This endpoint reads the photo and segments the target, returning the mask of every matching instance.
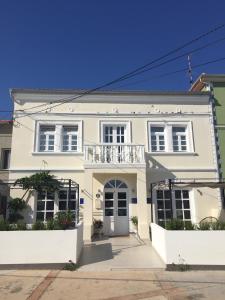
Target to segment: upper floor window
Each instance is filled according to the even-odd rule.
[[[11,151],[10,149],[2,149],[2,160],[1,165],[2,169],[9,169],[10,165],[10,161]]]
[[[63,140],[62,151],[77,151],[78,149],[78,125],[74,126],[63,126]]]
[[[193,152],[192,131],[190,122],[173,123],[169,122],[165,123],[159,122],[155,122],[153,123],[149,123],[149,148],[151,152]]]
[[[106,143],[116,144],[120,144],[129,143],[130,141],[130,122],[115,122],[111,121],[113,122],[101,122],[101,142]]]
[[[43,152],[44,151],[54,151],[55,147],[55,126],[49,126],[41,125],[40,128],[39,146],[39,151]]]
[[[157,127],[159,126],[151,126],[151,150],[154,151],[165,151],[165,128],[163,126]]]
[[[187,151],[187,127],[185,126],[173,126],[172,129],[173,147],[173,151],[176,152],[183,152]]]
[[[81,122],[77,122],[74,124],[67,124],[69,123],[61,124],[51,124],[50,122],[47,124],[38,124],[37,128],[36,149],[37,152],[81,152],[82,146],[81,126]]]

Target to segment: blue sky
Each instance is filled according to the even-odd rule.
[[[191,0],[187,1],[143,0],[138,1],[130,0],[91,0],[37,0],[10,0],[6,1],[0,0],[0,110],[8,110],[12,108],[8,90],[13,87],[34,88],[92,88],[109,81],[161,55],[219,24],[225,23],[225,2],[221,0],[213,1]],[[181,90],[187,90],[189,86],[188,76],[185,72],[159,78],[161,75],[187,66],[187,56],[183,58],[146,73],[143,75],[111,87],[112,89]],[[225,57],[225,41],[192,55],[192,64],[194,65],[218,58]],[[192,70],[194,79],[202,72],[209,73],[224,73],[225,61]],[[225,28],[187,48],[188,51],[199,46],[225,36]],[[8,118],[9,114],[0,112],[0,119]],[[144,79],[144,82],[137,84],[133,83]]]

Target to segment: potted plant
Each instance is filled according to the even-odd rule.
[[[138,217],[137,216],[133,216],[131,218],[131,222],[132,222],[134,229],[134,231],[137,235],[138,231]]]
[[[94,231],[94,235],[100,236],[103,235],[103,221],[99,219],[98,220],[94,219],[93,221]]]

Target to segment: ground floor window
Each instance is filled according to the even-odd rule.
[[[53,193],[45,192],[39,192],[37,195],[36,217],[36,221],[41,221],[45,222],[49,220],[50,219],[52,219],[57,212],[63,212],[69,210],[74,213],[74,221],[76,217],[77,191],[72,189],[69,198],[69,190],[67,189],[63,189],[61,190]]]
[[[190,191],[188,190],[173,190],[172,193],[172,202],[171,204],[170,197],[170,191],[168,190],[156,190],[156,202],[155,200],[156,208],[156,218],[159,225],[164,226],[165,226],[166,222],[167,221],[171,219],[171,217],[178,219],[180,219],[186,222],[190,222],[191,220],[190,198]],[[172,203],[172,208],[171,206]]]

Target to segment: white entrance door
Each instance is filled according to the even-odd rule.
[[[129,202],[128,189],[126,184],[119,180],[111,180],[105,185],[104,192],[104,233],[107,235],[127,235],[129,232],[129,224],[128,220],[129,210],[128,212]]]

